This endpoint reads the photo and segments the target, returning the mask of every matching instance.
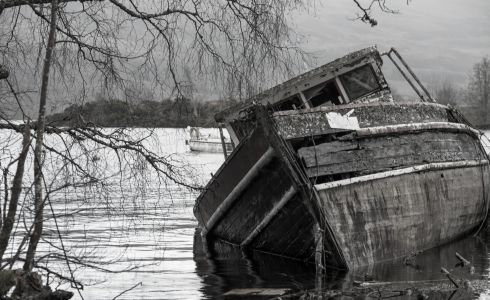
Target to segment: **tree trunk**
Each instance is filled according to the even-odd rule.
[[[0,234],[0,262],[2,259],[8,244],[15,220],[18,205],[18,201],[22,190],[22,185],[24,170],[25,162],[29,148],[30,144],[30,129],[28,124],[27,124],[24,131],[22,145],[22,149],[17,162],[17,166],[15,175],[14,175],[9,205],[8,212],[5,218]]]
[[[36,141],[34,153],[34,205],[35,210],[33,231],[30,237],[29,245],[26,256],[26,260],[23,269],[27,271],[31,271],[34,265],[34,258],[38,243],[42,235],[44,214],[43,213],[44,204],[43,197],[43,176],[42,172],[43,154],[43,147],[44,133],[46,118],[46,106],[50,67],[52,63],[52,55],[54,50],[56,39],[56,31],[58,0],[51,0],[51,12],[49,33],[44,62],[42,74],[42,80],[37,124],[36,135]]]

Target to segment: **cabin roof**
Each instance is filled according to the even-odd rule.
[[[275,103],[294,94],[288,94],[290,90],[294,89],[299,91],[311,87],[309,83],[310,79],[321,77],[325,81],[329,80],[337,75],[341,74],[343,69],[346,69],[357,64],[363,60],[370,59],[377,61],[381,65],[382,61],[376,46],[372,46],[348,54],[342,57],[290,79],[282,83],[260,93],[240,103],[230,107],[216,114],[215,117],[216,121],[223,122],[227,117],[236,113],[250,106],[254,103],[262,103],[260,104]]]

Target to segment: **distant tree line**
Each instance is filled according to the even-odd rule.
[[[452,105],[459,109],[475,126],[482,128],[490,128],[490,59],[484,56],[479,62],[475,63],[470,73],[467,86],[462,88],[456,86],[453,82],[446,80],[432,86],[432,93],[439,103]]]
[[[139,99],[138,93],[129,93],[128,100],[100,97],[94,101],[81,104],[73,104],[69,106],[62,112],[48,116],[48,122],[54,125],[71,126],[78,126],[87,122],[104,127],[185,127],[190,126],[215,127],[214,115],[218,112],[237,103],[236,100],[199,101],[186,98],[172,99],[165,99],[161,101]],[[461,87],[448,80],[439,81],[430,85],[431,93],[438,103],[452,105],[458,109],[476,126],[482,128],[490,128],[490,60],[487,56],[474,65],[469,77],[467,86]],[[403,100],[402,95],[394,95],[394,99]]]
[[[210,127],[216,127],[216,123],[213,116],[218,112],[237,102],[233,100],[203,101],[190,100],[186,98],[174,99],[167,99],[160,101],[145,100],[134,103],[118,99],[106,98],[99,97],[96,101],[87,102],[82,104],[73,104],[65,108],[63,112],[53,114],[48,117],[48,122],[55,125],[62,126],[79,126],[83,124],[91,123],[103,127],[185,127],[189,126]]]

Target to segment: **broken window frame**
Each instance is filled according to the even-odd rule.
[[[288,102],[291,102],[291,109],[288,110],[292,110],[299,109],[306,107],[300,95],[296,93],[296,95],[291,96],[281,100],[273,104],[272,105],[273,110],[276,111],[285,111],[289,109],[279,109],[284,106],[288,105]],[[294,100],[299,100],[298,103],[293,103],[297,101]],[[294,105],[297,104],[299,105]]]
[[[337,76],[335,76],[339,79],[337,83],[337,84],[341,84],[349,99],[349,102],[351,102],[366,96],[374,93],[382,89],[382,86],[374,69],[372,64],[366,64],[354,69]],[[352,91],[350,91],[346,82],[345,81],[344,76],[346,76],[357,71],[364,68],[368,68],[369,69],[374,80],[377,86],[375,88],[365,92],[365,93],[358,95],[354,98],[352,94],[351,96]]]
[[[328,103],[335,106],[348,104],[356,100],[375,93],[383,89],[383,86],[376,72],[377,68],[373,63],[368,63],[356,67],[346,72],[337,75],[321,83],[307,89],[300,91],[293,95],[283,99],[273,104],[272,103],[273,110],[277,111],[290,110],[309,108],[324,106]],[[348,85],[345,81],[344,76],[357,72],[364,68],[368,68],[370,71],[376,85],[376,87],[366,92],[355,97],[353,97],[352,92],[348,89]],[[312,90],[326,85],[327,84],[333,84],[338,92],[340,99],[340,104],[337,104],[331,101],[326,101],[319,105],[314,106],[311,101],[312,97],[308,98],[308,92]],[[297,102],[292,105],[290,109],[280,109],[280,107],[284,107],[287,102]]]

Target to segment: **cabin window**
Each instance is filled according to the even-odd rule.
[[[380,87],[373,70],[370,65],[366,65],[359,68],[349,72],[340,76],[340,79],[350,99],[353,100],[373,92],[379,89]]]
[[[335,83],[335,80],[332,80],[304,91],[304,94],[311,107],[315,107],[323,105],[338,105],[343,103],[343,101],[339,91]]]
[[[303,103],[299,97],[295,96],[288,98],[277,103],[273,105],[273,110],[276,111],[282,111],[289,110],[298,109],[304,106]]]

